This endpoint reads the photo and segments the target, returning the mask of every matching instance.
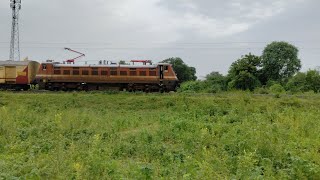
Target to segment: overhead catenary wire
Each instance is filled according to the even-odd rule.
[[[23,45],[29,45],[27,46],[34,45],[62,45],[60,46],[67,45],[71,45],[98,46],[122,46],[127,45],[125,46],[132,45],[147,45],[145,46],[154,45],[171,45],[175,46],[192,45],[204,46],[204,45],[208,46],[217,45],[236,45],[263,44],[267,45],[266,44],[270,43],[270,41],[235,41],[215,42],[135,42],[131,41],[125,42],[39,42],[33,41],[35,42],[28,41],[27,41],[20,43]],[[314,41],[288,41],[289,43],[293,43],[298,44],[303,43],[304,45],[309,44],[320,44],[320,42]],[[0,44],[7,44],[10,42],[2,41]]]
[[[162,42],[135,42],[131,41],[125,42],[68,42],[29,42],[27,41],[20,44],[22,48],[34,49],[38,48],[39,49],[57,49],[68,45],[78,49],[103,49],[108,50],[108,49],[112,50],[125,49],[123,50],[132,49],[260,49],[264,48],[267,43],[271,43],[268,41],[236,41],[214,42],[174,42],[170,43]],[[320,49],[320,42],[312,41],[289,41],[287,42],[304,43],[297,46],[300,49]],[[7,44],[10,42],[0,41],[0,44]],[[7,48],[1,46],[0,48]],[[262,46],[259,44],[265,44]]]
[[[238,50],[249,49],[247,50],[253,49],[260,50],[264,48],[265,47],[73,47],[73,48],[85,50],[134,50],[149,49],[153,49],[172,50],[182,50],[186,49],[191,50],[189,49],[198,50]],[[61,49],[61,47],[45,47],[41,46],[37,47],[33,47],[21,46],[21,48],[26,49]],[[300,50],[319,50],[320,48],[320,47],[301,47]],[[8,47],[0,47],[0,49],[8,49]]]
[[[19,46],[23,49],[30,49],[26,51],[41,49],[46,49],[56,51],[60,49],[63,50],[63,47],[70,46],[73,48],[80,50],[95,51],[130,51],[147,50],[170,51],[190,50],[199,51],[208,51],[212,50],[213,53],[219,51],[223,52],[224,51],[244,51],[253,52],[262,51],[265,47],[266,44],[271,43],[268,41],[236,41],[214,42],[180,42],[166,43],[160,42],[138,43],[132,41],[127,43],[119,42],[114,43],[108,42],[35,42],[37,41],[31,42],[25,41]],[[302,43],[305,45],[297,45],[298,49],[302,51],[299,53],[308,51],[308,54],[316,55],[320,55],[320,42],[314,41],[287,41],[290,42]],[[10,42],[0,41],[0,50],[1,49],[8,49],[8,46],[1,46]],[[59,58],[63,54],[65,53],[60,53]]]
[[[282,41],[280,40],[269,40],[253,41],[247,40],[249,41],[218,41],[214,42],[210,41],[199,41],[187,42],[189,41],[181,42],[155,42],[157,41],[149,42],[150,43],[162,43],[160,44],[166,43],[191,44],[221,44],[240,43],[269,43],[275,41]],[[112,44],[116,42],[69,42],[65,41],[61,42],[49,42],[31,41],[25,41],[23,43],[45,44],[65,44],[63,43],[74,44]],[[285,40],[286,42],[297,43],[306,43],[304,42],[311,43],[319,43],[318,41],[310,40]],[[131,41],[126,41],[124,42],[126,43],[141,43],[141,41],[135,41],[137,42]],[[0,43],[9,43],[11,42],[5,41],[0,41]],[[125,41],[120,41],[118,42],[123,42]]]

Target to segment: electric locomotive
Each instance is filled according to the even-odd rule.
[[[60,63],[49,60],[41,64],[38,71],[33,84],[38,84],[40,89],[55,91],[62,90],[108,90],[131,91],[136,91],[155,92],[159,91],[164,92],[175,91],[178,85],[178,79],[171,65],[166,63],[152,64],[151,61],[145,60],[132,60],[130,64],[120,64],[110,63],[107,61],[100,61],[98,65],[78,65],[71,62]],[[142,65],[138,65],[135,63],[142,63]]]

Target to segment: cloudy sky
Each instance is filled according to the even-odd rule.
[[[63,50],[65,46],[83,52],[88,56],[78,61],[87,61],[94,64],[103,59],[116,61],[120,60],[143,59],[151,59],[156,62],[171,57],[181,57],[188,64],[197,68],[197,73],[200,78],[214,70],[226,74],[231,63],[247,53],[251,52],[257,55],[261,55],[263,48],[272,41],[287,41],[295,45],[299,48],[304,70],[320,66],[320,26],[318,18],[320,17],[320,0],[314,0],[209,0],[89,0],[22,0],[22,6],[20,24],[21,57],[27,57],[41,62],[47,59],[52,59],[59,61],[74,57],[74,54]],[[9,0],[0,0],[0,59],[4,60],[8,59],[11,25],[11,10],[9,6]]]

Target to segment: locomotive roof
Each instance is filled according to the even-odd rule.
[[[118,65],[120,64],[112,65],[85,65],[69,64],[54,64],[54,67],[116,67],[133,68],[157,68],[158,65],[160,65],[160,64],[146,65]],[[169,64],[161,64],[162,65],[171,65]]]
[[[31,61],[12,61],[6,60],[8,61],[0,61],[0,66],[24,66],[28,65]]]

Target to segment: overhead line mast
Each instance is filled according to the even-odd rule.
[[[10,6],[12,9],[12,27],[11,36],[10,51],[10,55],[9,60],[14,61],[20,61],[20,56],[19,37],[19,12],[21,8],[21,0],[10,0]]]

